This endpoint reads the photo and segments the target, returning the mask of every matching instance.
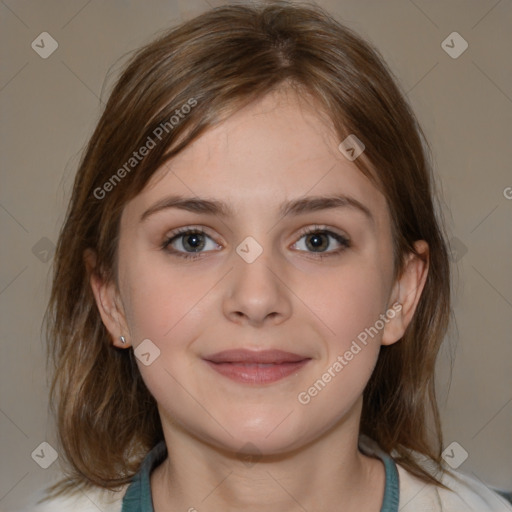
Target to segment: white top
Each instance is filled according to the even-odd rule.
[[[512,511],[512,504],[508,503],[505,499],[491,490],[476,479],[462,473],[452,470],[450,474],[446,472],[441,479],[442,483],[454,491],[452,492],[432,485],[426,484],[397,464],[400,483],[400,499],[399,512],[406,512],[467,512],[507,512]]]

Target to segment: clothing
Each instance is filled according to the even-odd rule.
[[[134,478],[124,497],[121,512],[154,512],[151,496],[150,485],[150,473],[152,469],[157,466],[166,458],[167,454],[165,443],[163,441],[151,451],[145,459],[140,470]],[[396,465],[391,457],[383,452],[378,451],[377,455],[383,462],[385,466],[386,481],[383,502],[380,512],[398,512],[399,496],[399,479]]]
[[[386,479],[385,492],[381,512],[512,512],[512,505],[476,479],[455,471],[444,473],[441,482],[454,491],[442,489],[425,483],[394,462],[393,458],[381,450],[377,445],[367,438],[361,437],[359,447],[362,452],[380,458],[385,465]],[[165,445],[162,441],[150,451],[144,460],[139,471],[132,480],[131,484],[118,493],[101,490],[92,491],[72,497],[59,498],[27,507],[17,512],[95,512],[99,509],[103,512],[153,512],[150,485],[150,471],[165,459],[167,453]],[[44,495],[40,493],[37,500]]]

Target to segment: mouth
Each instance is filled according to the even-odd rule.
[[[278,350],[254,351],[240,349],[223,351],[204,358],[204,361],[216,372],[232,380],[243,383],[260,385],[275,382],[285,378],[297,372],[305,366],[311,359],[310,357]]]

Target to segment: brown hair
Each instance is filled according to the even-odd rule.
[[[441,484],[415,460],[413,451],[428,456],[439,470],[442,439],[434,386],[434,363],[450,319],[450,270],[442,221],[432,202],[436,195],[426,139],[394,77],[377,50],[320,8],[306,4],[275,2],[268,4],[233,5],[214,8],[165,34],[136,53],[116,83],[81,161],[55,255],[53,286],[46,318],[50,360],[54,366],[50,397],[69,477],[53,488],[59,492],[91,485],[114,489],[129,482],[140,466],[143,456],[164,437],[155,401],[142,380],[131,350],[115,349],[98,313],[84,260],[86,249],[92,249],[97,257],[95,270],[108,280],[115,280],[119,223],[124,204],[139,193],[158,168],[228,114],[279,87],[290,86],[303,97],[313,98],[333,125],[340,141],[352,133],[365,143],[365,152],[353,162],[384,194],[391,212],[395,261],[395,278],[401,275],[406,255],[414,250],[415,240],[425,240],[429,246],[429,272],[416,312],[401,341],[381,350],[376,367],[364,393],[361,432],[374,439],[387,452],[393,452],[396,460],[427,483]],[[126,165],[135,151],[152,139],[157,144],[130,169]],[[195,105],[176,123],[168,121],[185,105]]]

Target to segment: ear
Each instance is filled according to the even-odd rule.
[[[392,293],[388,311],[395,311],[394,317],[389,316],[390,319],[385,326],[381,342],[384,345],[391,345],[401,339],[414,314],[426,281],[429,265],[429,248],[427,243],[423,240],[418,240],[414,244],[418,256],[412,252],[408,254],[404,269],[401,275],[395,283]]]
[[[130,344],[128,333],[128,328],[125,315],[115,282],[109,282],[105,281],[96,268],[96,253],[88,248],[84,253],[84,260],[89,278],[89,282],[95,298],[96,304],[102,319],[103,323],[110,334],[114,345],[120,348],[128,348]],[[120,341],[120,336],[124,336],[126,340],[126,344]]]

